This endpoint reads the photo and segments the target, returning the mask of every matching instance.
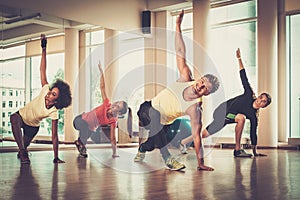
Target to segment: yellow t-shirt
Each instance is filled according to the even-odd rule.
[[[36,97],[22,108],[19,110],[19,114],[20,114],[25,124],[36,127],[40,125],[40,121],[41,121],[45,118],[49,117],[53,120],[58,119],[58,115],[56,107],[54,106],[49,109],[46,108],[45,103],[45,97],[49,90],[50,89],[48,84],[46,84],[42,89],[39,95]]]
[[[183,99],[183,93],[184,89],[194,84],[195,82],[196,81],[191,81],[189,82],[176,82],[169,87],[161,91],[157,96],[152,99],[151,104],[152,102],[152,107],[159,111],[161,115],[161,124],[171,124],[177,118],[186,115],[185,112],[190,106],[194,104],[202,101],[201,97],[192,101],[187,101]]]

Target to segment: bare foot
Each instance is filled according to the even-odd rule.
[[[58,158],[54,158],[53,161],[53,163],[64,163],[66,162]]]
[[[202,164],[201,165],[197,167],[198,171],[214,171],[214,168],[208,167],[210,166],[206,166]]]

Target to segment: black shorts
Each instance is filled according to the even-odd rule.
[[[28,136],[30,138],[34,138],[37,134],[39,130],[40,126],[36,127],[32,126],[30,126],[25,123],[24,122],[21,115],[20,116],[19,111],[17,111],[16,114],[18,114],[22,120],[22,123],[21,128],[23,128],[23,131],[24,135]]]

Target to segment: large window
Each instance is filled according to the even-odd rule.
[[[93,32],[88,32],[85,34],[86,42],[85,41],[86,49],[86,57],[84,69],[81,71],[85,73],[86,81],[86,85],[89,85],[90,87],[85,89],[90,92],[90,96],[89,94],[90,99],[87,99],[86,103],[90,104],[86,106],[85,105],[86,109],[92,109],[96,107],[100,104],[102,103],[102,101],[100,89],[100,74],[97,66],[100,61],[103,69],[104,65],[104,30],[100,29],[102,30],[91,31]]]
[[[138,110],[141,103],[144,102],[144,42],[144,38],[138,35],[130,33],[120,32],[118,37],[119,45],[117,60],[119,65],[119,78],[117,84],[117,88],[114,92],[114,98],[117,100],[125,100],[133,111],[133,131],[138,131],[138,118],[136,114]],[[126,133],[127,129],[124,130]]]
[[[25,44],[4,48],[1,57],[1,70],[0,68],[1,75],[0,88],[1,96],[0,103],[1,101],[0,109],[3,114],[0,117],[1,124],[0,131],[1,136],[5,139],[7,136],[10,140],[13,136],[12,134],[10,120],[10,115],[18,110],[38,95],[41,89],[40,73],[39,69],[41,56],[26,57],[25,52],[25,48],[32,48],[31,42]],[[47,54],[47,78],[50,85],[56,78],[64,79],[64,53]],[[47,119],[44,119],[38,135],[51,135],[51,120]],[[58,134],[63,135],[64,118],[63,117],[64,111],[60,109],[59,113]],[[8,145],[16,145],[16,143],[12,143]]]
[[[300,91],[299,84],[298,80],[300,72],[300,48],[299,46],[300,40],[299,36],[300,32],[300,14],[296,14],[298,15],[287,16],[287,51],[287,66],[289,66],[288,81],[289,79],[289,111],[290,125],[289,123],[290,130],[289,137],[294,138],[300,138]]]
[[[114,53],[111,60],[106,60],[105,62],[111,64],[117,64],[118,68],[114,75],[117,80],[116,81],[117,86],[111,91],[106,92],[113,95],[108,98],[112,101],[123,100],[127,101],[128,105],[135,111],[138,110],[140,103],[144,101],[143,85],[144,81],[144,73],[143,69],[144,59],[144,41],[143,37],[134,34],[122,32],[120,32],[113,37],[106,39],[106,42],[111,42],[115,43],[114,47]],[[104,30],[97,30],[85,33],[85,50],[86,56],[84,64],[84,68],[79,72],[84,72],[86,79],[85,85],[90,86],[87,89],[90,99],[86,99],[86,103],[85,108],[90,110],[98,106],[102,103],[102,99],[100,89],[100,74],[97,66],[100,60],[103,69],[107,69],[108,66],[104,66],[104,34]],[[137,116],[134,115],[133,129],[138,132],[138,121]]]
[[[243,93],[243,89],[239,75],[239,68],[236,56],[236,49],[240,48],[243,60],[249,81],[254,91],[257,91],[256,44],[256,0],[231,4],[229,1],[227,4],[220,4],[216,1],[212,6],[210,12],[210,33],[208,37],[208,49],[205,50],[214,63],[220,77],[222,86],[222,89],[224,89],[225,99],[221,99],[215,100],[216,98],[212,101],[221,101],[213,103],[217,105],[223,101]],[[193,17],[192,19],[193,13],[186,11],[182,26],[182,31],[187,48],[187,62],[190,67],[193,65]],[[233,137],[234,126],[227,126],[219,132],[224,136]],[[214,107],[206,106],[205,111],[212,114],[206,116],[208,122],[211,120]],[[168,66],[176,66],[175,54],[172,54],[172,59],[168,59]],[[249,136],[250,127],[248,121],[245,127],[243,136]],[[175,31],[176,20],[178,13],[174,13],[172,25]],[[168,75],[168,82],[174,82],[178,77],[178,73],[175,78]],[[204,99],[208,99],[211,97],[207,97]],[[232,77],[234,73],[234,79]]]
[[[20,45],[20,46],[8,48],[3,50],[2,58],[0,68],[1,79],[0,82],[0,87],[1,97],[0,102],[2,102],[0,105],[0,111],[3,113],[0,117],[0,121],[2,122],[0,126],[0,138],[4,138],[12,137],[12,133],[10,123],[10,114],[15,112],[21,107],[25,101],[25,97],[24,93],[25,89],[25,56],[24,58],[25,50],[25,45]],[[19,103],[17,102],[22,102],[22,105]]]
[[[243,93],[243,89],[239,74],[239,66],[236,57],[236,52],[237,48],[240,48],[241,54],[249,81],[255,93],[257,89],[256,42],[256,16],[256,1],[246,1],[240,3],[225,5],[227,6],[217,6],[217,3],[211,10],[210,16],[211,22],[211,27],[209,48],[210,55],[212,58],[219,73],[221,79],[222,89],[224,89],[225,99],[226,100],[234,97]],[[227,126],[219,132],[224,136],[233,137],[232,133],[234,132],[234,126]],[[243,136],[249,137],[250,131],[250,126],[247,120]],[[220,103],[225,100],[220,100]]]

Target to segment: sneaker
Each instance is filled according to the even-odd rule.
[[[77,148],[80,155],[80,156],[84,157],[88,157],[87,152],[86,154],[87,151],[85,146],[80,142],[78,141],[80,140],[77,140],[74,142]]]
[[[134,160],[136,162],[142,162],[143,161],[145,157],[145,153],[138,151],[138,152],[135,157]]]
[[[18,151],[17,155],[17,159],[20,159],[20,151]]]
[[[252,154],[249,154],[247,153],[242,149],[238,150],[234,150],[234,156],[237,157],[252,157]]]
[[[187,148],[186,145],[183,145],[180,140],[179,143],[179,147],[182,154],[188,154]]]
[[[18,151],[17,155],[17,159],[20,159],[20,151]],[[29,158],[32,154],[27,150],[24,150],[27,152]]]
[[[185,165],[179,162],[173,157],[169,157],[166,161],[165,164],[166,162],[166,164],[170,170],[178,171],[185,168]]]
[[[28,156],[28,152],[25,150],[20,150],[17,155],[17,157],[21,160],[21,164],[30,164],[30,160]]]

